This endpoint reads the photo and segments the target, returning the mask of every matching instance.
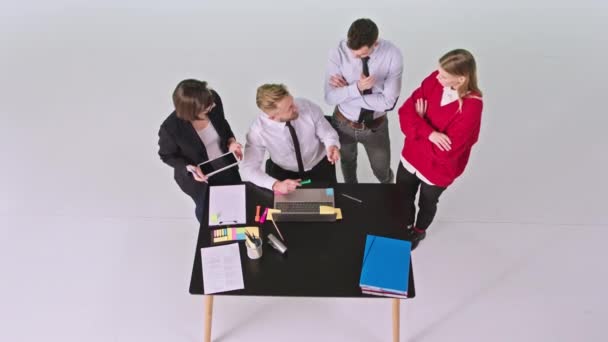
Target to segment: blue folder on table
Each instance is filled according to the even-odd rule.
[[[411,242],[405,240],[401,240],[371,235],[367,235],[363,260],[362,270],[360,278],[360,286],[365,293],[390,296],[392,294],[403,296],[407,296],[411,249]]]

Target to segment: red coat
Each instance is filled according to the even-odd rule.
[[[424,80],[419,88],[412,93],[399,110],[399,115],[401,130],[406,136],[402,156],[433,184],[443,187],[449,186],[456,178],[462,174],[468,162],[472,146],[478,141],[483,103],[478,94],[469,94],[462,99],[462,106],[459,111],[459,101],[455,101],[444,106],[440,105],[443,92],[443,87],[436,78],[439,71],[435,71]],[[434,130],[446,134],[450,139],[452,143],[450,151],[442,151],[427,138]],[[427,112],[423,119],[418,115],[415,109],[415,103],[418,98],[427,99]]]

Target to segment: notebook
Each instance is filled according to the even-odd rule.
[[[246,191],[245,184],[235,185],[213,186],[209,187],[209,226],[246,224]]]
[[[400,298],[406,298],[408,289],[411,245],[409,241],[395,239],[372,235],[367,235],[364,253],[360,284],[363,293]]]

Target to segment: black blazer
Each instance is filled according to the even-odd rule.
[[[186,169],[186,165],[195,165],[208,160],[207,151],[198,134],[190,122],[178,118],[174,110],[162,124],[159,131],[159,149],[158,153],[162,161],[174,168],[174,179],[184,192],[194,198],[200,196],[201,191],[206,192],[207,183],[198,183]],[[220,147],[223,153],[228,153],[228,140],[235,137],[225,117],[221,98],[215,91],[211,90],[214,98],[215,106],[208,115],[211,123],[216,130],[220,138]],[[215,180],[219,181],[224,184],[232,184],[242,182],[236,166],[211,177],[209,181],[213,185]]]

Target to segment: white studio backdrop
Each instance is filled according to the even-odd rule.
[[[608,58],[606,39],[608,6],[605,1],[512,1],[508,3],[467,0],[459,1],[376,1],[369,5],[363,1],[274,2],[270,1],[187,1],[171,4],[159,1],[106,1],[2,2],[0,16],[0,98],[2,121],[0,128],[1,175],[0,216],[51,216],[183,218],[194,222],[193,203],[173,182],[171,169],[156,156],[159,123],[172,111],[171,93],[181,78],[205,79],[223,98],[226,114],[238,139],[244,143],[247,128],[256,115],[255,88],[265,82],[284,82],[295,96],[308,97],[330,113],[332,108],[323,102],[323,77],[329,51],[345,36],[349,25],[356,18],[369,17],[379,25],[381,37],[393,41],[403,51],[405,68],[402,93],[398,107],[435,67],[437,59],[450,48],[468,48],[477,57],[480,85],[485,94],[482,132],[465,174],[443,195],[437,219],[442,221],[571,224],[608,224],[604,193],[608,190],[607,119],[605,107],[605,62]],[[403,141],[396,112],[389,113],[392,165],[396,169]],[[360,181],[376,183],[362,148],[359,161]]]

